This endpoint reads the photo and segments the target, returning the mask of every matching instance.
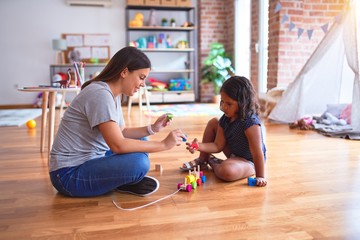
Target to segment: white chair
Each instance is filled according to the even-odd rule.
[[[132,104],[132,100],[134,97],[138,97],[139,108],[141,112],[142,110],[142,101],[144,96],[145,98],[146,104],[149,112],[151,111],[150,109],[150,105],[149,94],[150,96],[149,90],[148,92],[146,85],[145,87],[141,87],[138,92],[128,98],[128,115],[130,115],[131,111]]]

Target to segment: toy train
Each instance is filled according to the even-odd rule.
[[[200,166],[198,166],[198,169],[195,168],[194,171],[189,170],[189,175],[186,176],[184,182],[185,183],[179,183],[177,187],[182,191],[184,191],[191,192],[192,190],[198,188],[196,187],[201,185],[201,184],[206,182],[206,177],[200,169]]]

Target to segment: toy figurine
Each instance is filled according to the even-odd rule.
[[[129,27],[143,27],[144,23],[144,15],[141,13],[136,13],[134,17],[134,19],[129,21]]]
[[[68,79],[61,80],[57,81],[52,82],[54,83],[58,83],[60,84],[60,88],[68,88],[70,84],[71,80],[71,68],[69,68],[67,72],[68,78]]]

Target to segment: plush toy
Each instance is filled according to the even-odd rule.
[[[352,108],[352,104],[349,104],[344,108],[339,117],[340,119],[344,119],[345,120],[347,124],[351,124],[351,116]]]
[[[289,125],[290,128],[292,129],[299,128],[301,130],[310,130],[314,129],[313,122],[313,121],[312,117],[305,117]]]
[[[163,82],[157,80],[153,78],[149,78],[150,85],[152,88],[152,90],[165,91],[167,91],[167,84]]]
[[[134,17],[134,19],[129,21],[129,27],[141,27],[143,26],[144,18],[143,14],[141,13],[136,13]]]
[[[68,53],[68,57],[69,61],[71,64],[75,62],[79,62],[81,60],[81,56],[80,51],[76,50],[72,50],[74,51],[69,51]]]
[[[316,121],[319,123],[321,123],[327,125],[338,125],[343,126],[347,124],[347,122],[343,119],[339,119],[332,114],[328,112],[326,112]]]

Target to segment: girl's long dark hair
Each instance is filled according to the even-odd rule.
[[[86,82],[82,85],[82,89],[83,89],[90,84],[95,81],[101,81],[106,82],[117,81],[119,78],[121,72],[126,68],[131,72],[135,70],[146,68],[151,68],[151,63],[148,57],[140,50],[134,47],[125,47],[121,49],[113,56],[105,67],[100,73],[99,75],[92,79]]]
[[[232,76],[224,82],[219,92],[224,92],[231,98],[237,101],[239,109],[238,116],[240,119],[244,119],[248,116],[252,114],[259,114],[259,110],[260,108],[257,99],[256,93],[252,84],[250,80],[245,77],[239,76]]]

